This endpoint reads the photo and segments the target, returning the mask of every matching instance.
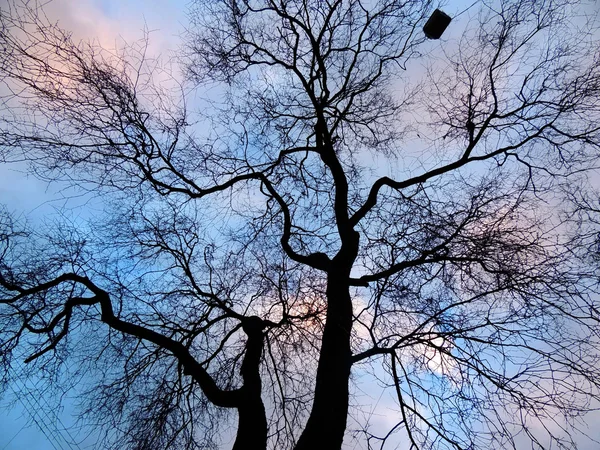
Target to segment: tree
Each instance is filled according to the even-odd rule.
[[[560,202],[592,195],[600,141],[600,57],[595,25],[579,15],[579,2],[483,1],[461,38],[432,45],[420,31],[435,4],[421,1],[197,0],[192,4],[181,77],[170,76],[144,54],[145,41],[111,53],[90,43],[77,43],[31,3],[11,3],[1,14],[3,117],[0,140],[5,161],[26,161],[39,177],[63,182],[103,198],[105,209],[86,224],[36,232],[5,214],[2,235],[0,322],[3,366],[26,350],[30,366],[65,385],[94,376],[87,413],[107,427],[114,446],[122,449],[124,437],[132,448],[202,448],[219,445],[220,418],[237,413],[235,448],[339,449],[352,435],[366,446],[384,445],[393,435],[408,448],[521,448],[523,438],[533,447],[572,447],[581,418],[600,398],[600,340],[597,261],[589,254],[595,221]],[[386,435],[376,434],[351,403],[353,382],[361,375],[378,379],[377,388],[395,394],[398,418]],[[205,95],[193,113],[193,98]]]

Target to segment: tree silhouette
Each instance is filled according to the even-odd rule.
[[[521,1],[481,2],[461,37],[432,44],[421,30],[436,5],[426,1],[296,0],[198,0],[192,3],[185,49],[178,58],[184,73],[173,76],[145,54],[146,41],[113,51],[75,41],[34,4],[13,2],[0,11],[1,151],[5,161],[27,161],[35,175],[100,197],[105,209],[85,222],[39,230],[3,214],[0,236],[0,346],[7,383],[11,359],[27,352],[26,361],[35,373],[65,388],[85,379],[88,403],[83,414],[107,430],[105,446],[120,448],[217,448],[235,416],[235,448],[341,449],[344,440],[358,439],[365,448],[381,448],[392,438],[409,448],[513,448],[574,447],[581,417],[600,399],[600,325],[594,177],[600,148],[600,56],[595,24],[581,15],[579,1]],[[373,381],[371,389],[392,393],[396,402],[395,422],[383,435],[362,418],[352,388],[361,376]]]

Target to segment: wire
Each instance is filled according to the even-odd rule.
[[[32,417],[37,426],[39,427],[43,426],[46,432],[50,434],[61,450],[65,450],[64,449],[61,443],[61,437],[59,433],[57,437],[57,431],[44,420],[48,416],[44,416],[40,413],[43,411],[36,395],[31,395],[31,391],[24,381],[20,380],[22,387],[22,394],[20,398],[24,399],[27,403],[26,410]],[[45,433],[44,433],[47,438],[49,436]],[[24,405],[23,400],[21,403]]]
[[[45,396],[41,395],[40,398],[45,405],[48,411],[52,411],[52,414],[54,422],[60,424],[60,428],[55,427],[55,428],[64,442],[68,444],[73,449],[72,445],[77,445],[77,441],[66,426],[58,414],[56,413],[48,402]],[[38,391],[38,385],[42,382],[38,378],[37,382],[33,383],[33,387]],[[70,442],[66,439],[62,432],[64,432],[70,440]],[[22,363],[18,362],[21,366],[22,368]]]
[[[466,12],[478,3],[480,3],[481,0],[475,0],[472,4],[462,11],[454,16],[452,19],[454,20],[461,16],[462,14]]]
[[[20,395],[16,391],[12,384],[10,387],[19,402],[28,413],[32,420],[48,441],[55,450],[59,450],[53,441],[54,437],[50,438],[46,431],[46,428],[39,423],[37,419],[34,411],[31,404],[27,400],[27,405],[23,398],[27,398],[27,394]],[[14,384],[18,384],[15,380]]]
[[[45,410],[52,411],[52,409],[43,395],[40,396],[45,404],[44,409],[36,396],[32,394],[26,383],[15,375],[13,384],[23,391],[19,395],[11,383],[11,389],[19,402],[45,437],[55,450],[65,450],[61,441],[66,445],[68,449],[75,449],[74,445],[76,441],[56,412],[52,412],[52,418],[55,423],[59,423],[62,429],[48,424],[40,413]],[[15,368],[11,365],[8,370],[17,374]],[[17,367],[22,370],[23,368],[21,363],[17,362]],[[37,391],[39,381],[32,386]],[[70,441],[65,438],[63,432],[67,434]]]
[[[21,432],[27,427],[28,427],[28,423],[24,424],[10,440],[3,446],[2,450],[6,450],[8,447]]]

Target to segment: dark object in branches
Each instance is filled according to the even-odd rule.
[[[436,9],[432,14],[424,26],[423,30],[427,38],[432,39],[439,39],[442,35],[452,20],[451,17],[439,9]]]

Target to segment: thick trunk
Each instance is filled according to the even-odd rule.
[[[237,435],[232,450],[246,450],[251,449],[262,450],[266,450],[267,446],[267,423],[265,409],[259,395],[258,399],[249,399],[248,406],[242,406],[238,408],[238,418],[239,416]]]
[[[360,235],[349,224],[348,207],[348,184],[344,170],[335,152],[323,110],[316,104],[318,121],[315,127],[316,144],[322,160],[330,170],[334,180],[335,190],[334,205],[336,221],[341,241],[341,248],[328,267],[328,274],[326,295],[327,299],[327,314],[321,344],[312,409],[309,418],[294,450],[337,450],[341,449],[346,428],[349,402],[349,380],[352,362],[350,343],[352,320],[352,302],[349,289],[350,273],[358,252]]]
[[[238,429],[235,442],[232,450],[252,449],[257,450],[266,450],[268,432],[265,408],[261,396],[261,381],[259,369],[262,352],[264,336],[262,329],[262,321],[257,317],[250,317],[243,325],[243,329],[248,337],[244,359],[241,368],[241,373],[244,383],[240,391],[241,401],[237,408],[238,412]]]
[[[323,335],[317,372],[313,406],[305,428],[294,450],[336,450],[341,448],[346,427],[349,397],[349,380],[351,365],[350,335],[352,323],[352,305],[348,282],[349,271],[343,274],[330,272],[327,290],[328,310]]]

